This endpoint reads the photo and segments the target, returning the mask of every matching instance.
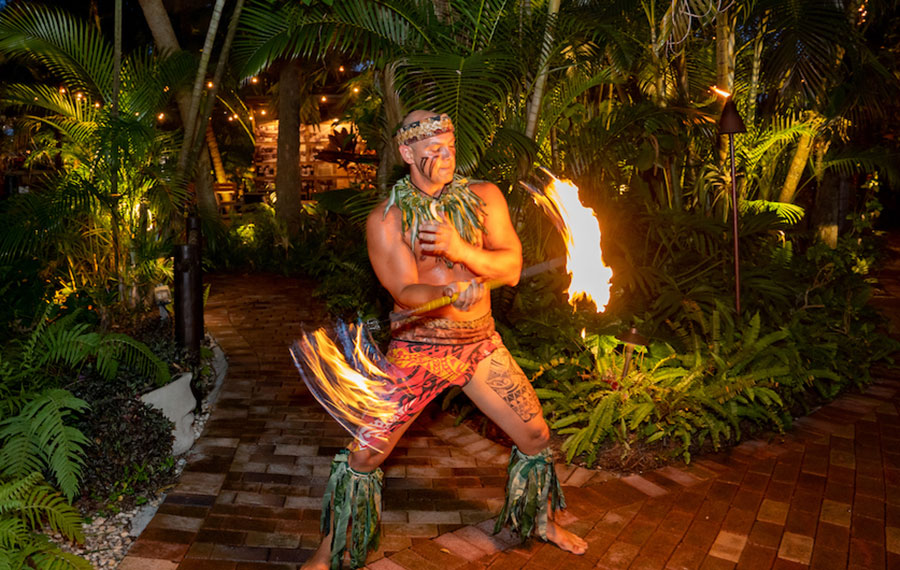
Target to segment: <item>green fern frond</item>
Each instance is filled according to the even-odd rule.
[[[54,489],[44,482],[39,473],[34,472],[22,478],[0,479],[0,569],[5,562],[15,568],[68,568],[80,570],[88,570],[92,567],[87,561],[74,555],[63,552],[41,532],[45,530],[58,533],[68,540],[83,542],[82,519],[78,510],[73,507]]]
[[[24,406],[18,415],[0,422],[0,472],[3,476],[22,477],[35,470],[49,469],[67,497],[72,498],[76,495],[84,457],[83,447],[88,444],[88,440],[81,432],[65,423],[70,414],[82,412],[88,408],[87,403],[73,396],[70,392],[59,389],[51,389],[38,394]]]

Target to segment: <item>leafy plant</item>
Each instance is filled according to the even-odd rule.
[[[787,336],[782,330],[760,337],[760,321],[757,315],[741,333],[731,325],[723,327],[719,312],[715,310],[709,319],[697,319],[698,330],[679,330],[690,349],[678,352],[669,344],[656,343],[636,354],[627,375],[620,377],[624,358],[616,353],[617,339],[607,336],[587,335],[581,354],[539,362],[517,359],[524,369],[534,371],[532,379],[536,383],[552,428],[569,437],[563,445],[568,461],[582,454],[590,465],[595,461],[602,443],[613,440],[627,447],[636,440],[651,443],[660,440],[688,461],[692,450],[708,442],[715,449],[740,437],[742,424],[749,421],[759,427],[784,428],[785,418],[782,400],[773,388],[791,370],[786,361],[790,355],[785,347],[777,348]]]
[[[83,542],[84,538],[81,528],[81,516],[58,492],[44,482],[39,472],[33,472],[23,477],[15,478],[0,477],[0,568],[34,568],[51,570],[92,570],[92,564],[76,555],[62,551],[58,545],[50,541],[41,531],[46,530],[60,533],[65,539]]]
[[[18,414],[3,419],[0,423],[0,477],[21,478],[32,472],[41,472],[47,468],[70,501],[77,493],[80,476],[85,463],[84,448],[88,442],[80,431],[66,423],[73,414],[83,412],[88,408],[87,403],[73,396],[70,392],[59,389],[49,389],[28,400]]]
[[[80,418],[76,426],[85,434],[89,443],[85,448],[86,465],[84,469],[83,496],[103,510],[127,508],[140,497],[169,483],[174,472],[174,462],[171,455],[173,438],[172,423],[158,410],[148,406],[134,396],[107,394],[105,398],[93,401],[91,413]],[[85,378],[76,390],[90,390],[89,384],[103,381],[97,378]],[[115,433],[117,437],[109,438],[108,433]]]
[[[53,379],[59,376],[59,367],[76,371],[90,361],[105,379],[110,380],[116,375],[120,365],[124,364],[155,380],[158,385],[164,385],[170,378],[168,366],[153,354],[147,346],[126,335],[118,333],[100,333],[92,330],[92,325],[77,322],[78,313],[69,314],[49,323],[47,319],[53,308],[52,304],[48,304],[42,317],[26,340],[11,343],[7,354],[0,356],[0,362],[7,361],[6,366],[0,367],[0,391],[6,396],[11,396],[20,389],[34,390],[53,385]],[[13,399],[8,401],[11,411],[15,406]]]
[[[193,65],[186,53],[163,58],[138,52],[124,56],[116,113],[112,109],[114,78],[112,46],[97,27],[60,9],[32,3],[18,3],[0,12],[0,54],[25,64],[35,73],[32,81],[6,83],[0,91],[0,102],[18,111],[17,129],[27,135],[31,145],[25,167],[40,169],[44,174],[32,192],[11,197],[0,206],[0,219],[7,230],[0,239],[0,260],[18,261],[35,257],[41,261],[43,277],[60,289],[90,291],[102,310],[118,301],[131,308],[142,305],[150,288],[171,274],[169,229],[156,223],[173,215],[187,194],[169,181],[165,157],[171,156],[178,145],[174,133],[157,129],[157,116]]]

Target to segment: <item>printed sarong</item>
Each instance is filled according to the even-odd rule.
[[[469,321],[454,321],[442,318],[419,318],[391,323],[393,338],[388,346],[387,359],[402,372],[395,385],[390,389],[391,399],[399,404],[398,412],[387,422],[375,419],[372,424],[358,431],[356,437],[361,445],[378,449],[378,440],[384,440],[395,429],[411,420],[438,395],[451,386],[465,386],[471,379],[479,363],[502,346],[502,340],[494,329],[492,316],[488,314],[481,318]]]

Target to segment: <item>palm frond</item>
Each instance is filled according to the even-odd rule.
[[[430,25],[435,23],[433,7],[413,2],[370,2],[362,0],[343,0],[329,9],[318,7],[306,7],[297,3],[280,3],[273,0],[251,0],[244,8],[238,33],[233,50],[240,77],[249,77],[268,67],[279,58],[306,57],[319,57],[333,48],[363,59],[373,59],[387,52],[395,53],[404,48],[416,51],[429,44]]]
[[[879,171],[892,186],[900,184],[900,172],[897,165],[900,158],[896,152],[892,152],[883,148],[873,147],[866,149],[847,149],[839,153],[829,154],[823,162],[823,169],[828,170],[833,170],[843,175]]]
[[[778,22],[778,26],[771,28],[766,38],[767,52],[764,64],[766,75],[773,84],[790,97],[797,96],[813,101],[820,95],[838,70],[839,53],[841,46],[850,35],[849,24],[839,4],[825,2],[798,0],[786,2],[775,0],[762,0],[759,6],[759,10],[767,10],[772,21]]]
[[[741,200],[740,205],[742,212],[761,212],[768,211],[773,212],[782,223],[790,225],[794,225],[800,222],[805,214],[805,210],[801,207],[797,205],[788,203],[762,200]],[[771,229],[780,229],[782,228],[766,227],[766,230]]]
[[[576,69],[573,73],[558,80],[547,93],[542,104],[542,108],[536,140],[541,141],[545,140],[550,130],[577,99],[589,90],[599,85],[613,82],[611,68],[606,68],[594,73],[584,73]]]
[[[105,101],[111,100],[113,61],[112,48],[96,27],[58,8],[30,3],[16,3],[0,12],[0,52],[9,56],[38,62],[44,65],[72,90],[82,90]]]
[[[477,164],[478,158],[490,143],[497,124],[497,108],[505,99],[510,87],[515,63],[507,54],[486,52],[465,56],[444,52],[433,54],[421,54],[404,58],[398,67],[398,86],[410,106],[448,113],[453,120],[456,130],[458,165],[463,172],[471,172]]]

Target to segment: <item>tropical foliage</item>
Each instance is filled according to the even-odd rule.
[[[0,204],[0,221],[6,230],[0,240],[0,260],[7,267],[32,259],[41,259],[42,280],[63,296],[76,293],[93,297],[95,308],[107,322],[106,307],[143,305],[150,288],[171,275],[171,237],[165,227],[186,196],[167,180],[166,157],[171,157],[177,148],[174,132],[158,129],[158,115],[191,64],[182,55],[162,59],[137,52],[123,61],[117,111],[112,108],[112,46],[95,27],[59,9],[19,2],[0,12],[0,53],[27,63],[35,70],[36,81],[6,84],[0,92],[0,102],[19,113],[19,129],[30,134],[33,145],[24,166],[46,172],[41,187]],[[12,275],[24,282],[29,277]]]
[[[165,372],[139,345],[65,318],[51,325],[32,318],[47,295],[89,312],[105,331],[120,309],[145,307],[151,286],[169,279],[171,244],[182,213],[195,207],[180,181],[202,145],[200,134],[214,104],[223,102],[231,118],[244,113],[240,81],[262,72],[317,78],[298,90],[297,118],[318,110],[313,87],[335,61],[355,69],[350,87],[360,90],[345,112],[380,159],[377,184],[319,196],[318,204],[298,207],[281,179],[277,202],[234,214],[227,229],[207,218],[207,261],[212,267],[299,271],[319,281],[318,295],[339,317],[379,320],[391,309],[369,266],[362,236],[365,216],[400,172],[391,148],[393,130],[408,109],[425,107],[450,114],[455,122],[459,165],[466,175],[493,180],[505,191],[528,265],[562,254],[562,241],[517,183],[540,165],[576,181],[603,229],[603,256],[614,271],[612,301],[601,315],[586,303],[573,309],[564,302],[565,274],[548,273],[494,294],[494,308],[503,336],[537,386],[553,425],[565,437],[568,457],[595,461],[606,442],[653,444],[687,458],[697,450],[730,444],[754,429],[786,429],[793,416],[843,390],[867,383],[869,365],[893,351],[867,301],[877,249],[878,200],[896,187],[898,71],[895,54],[900,37],[893,0],[831,2],[762,0],[725,3],[708,0],[618,2],[523,0],[236,1],[227,29],[216,37],[225,2],[217,0],[201,52],[141,49],[127,53],[115,70],[116,48],[99,28],[60,9],[19,1],[0,11],[0,54],[29,70],[29,78],[5,83],[0,98],[30,145],[26,166],[46,173],[34,191],[0,202],[0,273],[9,302],[2,317],[21,340],[0,360],[8,402],[3,421],[4,453],[26,458],[17,480],[39,470],[70,497],[78,483],[83,442],[65,421],[83,408],[82,400],[58,391],[63,368],[107,380],[120,374],[116,361],[163,379]],[[711,85],[729,92],[747,131],[724,139],[716,127],[723,104]],[[186,124],[160,119],[187,76],[194,78]],[[616,333],[633,328],[652,340],[636,350],[626,375]],[[154,469],[135,463],[130,470],[94,474],[129,486]],[[205,78],[214,45],[223,46],[212,82]],[[36,337],[67,349],[36,351]],[[741,283],[736,286],[734,238],[740,253]],[[225,69],[232,36],[234,66]],[[276,97],[289,99],[287,80]]]
[[[364,61],[365,102],[349,111],[386,161],[391,131],[405,109],[426,107],[451,114],[456,125],[459,164],[466,173],[496,181],[507,193],[528,265],[561,254],[562,243],[515,183],[539,163],[575,180],[603,228],[603,255],[614,271],[613,298],[603,315],[591,316],[585,306],[573,313],[562,301],[565,276],[545,275],[495,295],[495,309],[508,341],[540,388],[556,427],[566,433],[569,458],[583,454],[591,461],[604,441],[658,441],[688,457],[692,449],[735,441],[749,428],[783,429],[795,413],[866,379],[869,364],[887,355],[894,346],[875,331],[877,319],[865,304],[876,236],[858,223],[877,214],[870,206],[881,184],[895,185],[897,148],[884,121],[898,95],[897,69],[884,45],[896,45],[897,29],[879,19],[891,3],[751,2],[643,2],[639,3],[446,1],[437,3],[408,0],[283,3],[272,0],[248,1],[235,54],[245,74],[255,73],[281,58],[339,56]],[[709,88],[715,85],[731,93],[747,129],[734,138],[742,312],[736,311],[729,140],[717,135],[721,98]],[[617,381],[621,367],[611,334],[634,326],[654,340],[632,372]],[[351,271],[336,261],[312,270],[334,298],[357,299],[360,263]],[[364,192],[349,205],[348,216],[361,220],[374,201]],[[369,313],[372,305],[359,302],[357,313]],[[359,248],[343,262],[362,259]],[[337,271],[349,276],[345,281],[331,279]]]
[[[165,381],[169,376],[168,366],[157,358],[146,346],[125,335],[94,333],[87,324],[77,322],[78,312],[50,320],[59,308],[49,304],[27,339],[8,343],[0,353],[0,518],[0,544],[11,568],[34,564],[39,568],[90,568],[82,560],[61,551],[41,533],[46,529],[60,533],[68,540],[84,540],[80,530],[81,514],[69,504],[83,492],[84,473],[97,471],[88,461],[100,438],[88,438],[81,428],[95,412],[87,400],[75,396],[71,390],[80,388],[84,372],[92,370],[107,383],[124,367],[156,381]],[[148,445],[146,440],[132,447],[148,460],[159,446]],[[161,447],[167,455],[172,451],[170,441]],[[153,426],[145,422],[141,434]]]

